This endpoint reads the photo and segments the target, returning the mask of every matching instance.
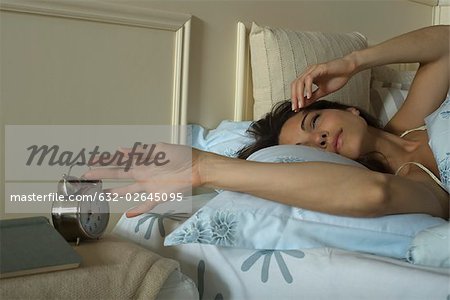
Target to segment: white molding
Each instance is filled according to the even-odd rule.
[[[0,3],[0,10],[44,15],[93,21],[134,26],[175,31],[179,29],[192,17],[190,15],[135,7],[121,3],[116,3],[97,1],[48,1],[26,0],[2,0]]]
[[[190,33],[191,23],[189,19],[176,33],[175,42],[175,58],[173,88],[173,99],[172,122],[173,127],[172,130],[172,142],[175,143],[186,144],[186,132],[187,118],[188,96],[189,66]]]
[[[408,1],[419,3],[430,6],[434,7],[441,6],[450,6],[450,0],[410,0]]]
[[[118,4],[109,2],[95,1],[48,1],[26,0],[1,0],[0,5],[0,10],[15,12],[84,20],[113,24],[132,26],[171,31],[175,33],[175,41],[174,74],[172,116],[171,124],[173,127],[172,142],[177,143],[185,143],[185,132],[179,128],[186,128],[187,122],[188,81],[190,32],[190,25],[191,15],[135,7],[122,3]]]
[[[450,6],[450,0],[438,0],[438,6]]]
[[[439,1],[440,0],[409,0],[410,2],[414,2],[422,4],[429,6],[437,6]]]
[[[246,79],[245,75],[246,57],[246,30],[245,26],[242,22],[238,22],[237,27],[237,35],[236,58],[236,77],[235,88],[234,121],[242,121],[244,117],[245,95],[245,83]]]
[[[440,7],[438,6],[434,7],[433,6],[432,17],[432,24],[434,25],[438,25],[440,22]]]

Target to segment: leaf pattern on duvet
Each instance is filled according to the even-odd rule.
[[[200,260],[197,267],[197,286],[199,294],[199,300],[203,300],[205,283],[205,278],[206,264],[204,260]],[[224,299],[222,294],[221,293],[217,293],[214,298],[214,300],[222,300]]]
[[[168,219],[175,221],[180,221],[188,218],[190,214],[184,213],[173,213],[173,211],[170,211],[162,214],[154,213],[146,213],[143,217],[139,219],[135,228],[136,233],[140,231],[140,227],[146,222],[150,219],[144,238],[146,239],[150,239],[153,228],[155,221],[158,221],[158,227],[161,237],[166,237],[166,231],[164,227],[164,220]]]
[[[244,272],[249,271],[260,258],[264,256],[261,271],[261,281],[264,283],[269,280],[269,272],[271,260],[272,256],[274,256],[276,262],[285,281],[289,284],[293,282],[293,278],[286,263],[283,258],[281,253],[300,259],[305,257],[305,253],[299,250],[258,250],[246,259],[241,266],[241,270]]]

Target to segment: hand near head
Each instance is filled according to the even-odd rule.
[[[308,68],[291,83],[291,93],[292,109],[297,110],[308,105],[321,98],[342,88],[349,80],[353,74],[354,68],[354,63],[347,57],[334,60],[325,63],[313,65]],[[318,88],[313,92],[313,84],[315,84]]]
[[[125,186],[109,189],[108,192],[120,195],[143,193],[153,194],[157,193],[162,194],[181,193],[191,191],[192,187],[199,186],[201,181],[198,170],[197,162],[201,151],[192,148],[187,146],[160,143],[153,145],[145,145],[153,147],[140,147],[134,151],[131,149],[119,149],[123,154],[133,161],[131,168],[127,169],[117,161],[106,167],[95,168],[83,175],[88,179],[118,179],[133,180],[134,182]],[[147,201],[127,212],[127,217],[134,217],[150,210],[160,203],[160,201]]]

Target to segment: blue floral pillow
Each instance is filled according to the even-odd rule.
[[[336,216],[306,210],[277,203],[242,193],[224,191],[211,200],[181,226],[174,230],[165,240],[165,246],[192,243],[211,244],[228,247],[255,249],[291,250],[306,248],[331,247],[405,259],[412,240],[417,233],[427,228],[445,223],[443,219],[433,217],[423,214],[394,215],[377,218],[356,218]],[[324,161],[358,166],[363,167],[358,163],[335,154],[303,146],[286,146],[269,147],[255,153],[248,159],[266,162],[281,162]]]
[[[190,129],[188,139],[193,147],[210,152],[230,157],[235,157],[240,149],[254,141],[254,139],[247,134],[247,130],[252,122],[250,121],[236,122],[224,120],[214,129],[208,130],[198,125],[190,125]]]

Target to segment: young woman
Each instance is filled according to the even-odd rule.
[[[130,178],[136,180],[135,184],[110,190],[121,194],[139,192],[179,192],[188,187],[203,186],[243,192],[289,205],[332,214],[361,217],[373,217],[391,214],[412,213],[424,213],[448,219],[449,207],[448,182],[444,185],[434,156],[430,146],[424,119],[440,107],[449,89],[450,74],[449,43],[450,26],[433,26],[414,31],[369,48],[354,52],[342,58],[310,67],[292,83],[292,102],[287,109],[284,103],[283,118],[277,128],[270,128],[261,135],[259,140],[261,148],[275,144],[298,144],[316,147],[367,163],[373,170],[321,162],[285,163],[262,163],[229,158],[177,145],[159,144],[157,148],[171,158],[170,163],[162,167],[150,166],[138,166],[127,172],[120,168],[95,169],[86,174],[86,178]],[[317,99],[341,88],[356,73],[366,69],[385,64],[419,62],[420,65],[405,103],[383,130],[379,128],[359,109],[352,107],[336,106],[329,108]],[[134,216],[147,211],[155,206],[156,202],[148,202],[128,212],[128,216]],[[258,149],[259,145],[240,152],[243,157]],[[319,87],[313,92],[313,83]],[[444,146],[450,152],[448,141]]]

